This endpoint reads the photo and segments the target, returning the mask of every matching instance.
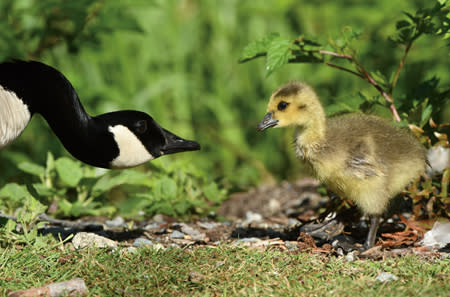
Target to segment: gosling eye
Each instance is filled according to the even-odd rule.
[[[140,134],[142,134],[146,132],[147,130],[147,121],[145,120],[140,120],[135,123],[135,131]]]
[[[282,101],[278,104],[277,108],[280,112],[281,111],[285,109],[286,109],[286,108],[289,104],[288,102]]]

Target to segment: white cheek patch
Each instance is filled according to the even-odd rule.
[[[110,126],[109,130],[114,136],[114,138],[119,148],[119,155],[110,163],[111,167],[116,169],[133,167],[145,163],[155,158],[151,155],[144,146],[134,133],[133,133],[126,127],[122,125],[117,125],[115,126]]]
[[[28,108],[18,96],[13,92],[6,90],[0,85],[0,150],[1,150],[14,141],[22,132],[30,121],[31,116],[30,112]]]

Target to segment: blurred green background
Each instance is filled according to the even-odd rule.
[[[394,33],[396,22],[403,18],[403,11],[415,12],[419,8],[432,6],[435,1],[405,0],[352,0],[328,1],[268,0],[264,1],[242,0],[157,0],[153,1],[131,0],[121,1],[109,0],[0,0],[0,60],[14,58],[39,60],[57,68],[71,81],[87,111],[92,115],[122,109],[134,109],[148,112],[164,127],[183,137],[196,140],[202,144],[202,151],[167,156],[151,162],[163,166],[181,159],[232,189],[238,189],[275,179],[292,179],[303,173],[291,145],[292,130],[277,129],[260,133],[256,131],[256,126],[265,113],[266,103],[272,91],[289,80],[303,80],[313,85],[327,106],[363,94],[367,97],[379,96],[375,89],[360,79],[320,64],[301,64],[287,65],[267,78],[263,59],[243,64],[237,63],[246,44],[275,31],[288,38],[295,38],[301,34],[321,39],[325,44],[329,38],[337,39],[345,26],[361,31],[359,58],[368,68],[388,74],[397,68],[403,51],[387,40]],[[0,154],[0,186],[11,181],[22,181],[23,175],[15,165],[25,160],[45,165],[48,150],[58,157],[68,154],[40,116],[35,116],[21,137]],[[437,76],[440,80],[438,88],[449,89],[450,67],[448,48],[441,39],[424,36],[412,48],[395,93],[408,94],[421,82]],[[438,122],[449,121],[450,115],[447,99],[444,107],[434,120]],[[152,164],[141,166],[142,171],[151,170]]]

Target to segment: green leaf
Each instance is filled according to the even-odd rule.
[[[155,183],[154,189],[153,191],[156,198],[160,199],[171,200],[176,198],[177,196],[177,185],[174,180],[167,178],[169,177],[163,177]]]
[[[273,72],[289,62],[289,59],[293,58],[292,49],[293,42],[291,40],[279,37],[277,37],[271,42],[268,48],[267,54],[266,69],[266,76],[270,76]]]
[[[377,70],[375,71],[370,73],[374,80],[384,87],[387,87],[388,85],[388,81],[386,77],[381,71]]]
[[[56,170],[59,176],[64,183],[72,187],[76,187],[83,176],[83,172],[81,167],[78,162],[76,162],[71,159],[64,157],[57,159],[55,163]]]
[[[14,200],[19,200],[23,198],[29,194],[24,186],[21,186],[15,183],[9,183],[4,186],[4,187],[0,189],[0,197],[9,198],[13,199]]]
[[[423,111],[421,115],[420,126],[421,128],[425,126],[426,122],[427,123],[431,116],[432,112],[432,105],[428,105]]]
[[[18,166],[19,169],[25,172],[36,176],[41,177],[45,174],[45,168],[42,166],[38,165],[34,163],[26,162],[22,162],[24,163],[20,163]]]
[[[67,190],[67,189],[64,188],[60,189],[53,187],[47,187],[46,185],[42,184],[33,184],[33,187],[37,194],[42,197],[49,197],[57,195],[57,196],[61,196],[65,194]]]
[[[246,62],[256,58],[262,56],[266,55],[268,50],[271,43],[274,39],[279,38],[279,34],[277,33],[270,33],[270,34],[266,36],[259,40],[255,41],[251,43],[245,47],[239,60],[240,63]]]
[[[208,199],[212,201],[216,201],[217,198],[220,194],[220,192],[218,188],[216,183],[211,183],[203,189],[203,191],[205,195]]]
[[[51,152],[47,152],[47,153],[46,167],[47,173],[55,169],[55,160],[53,154]]]
[[[0,231],[2,229],[6,232],[14,232],[12,231],[16,230],[17,223],[15,221],[11,220],[8,219],[5,225],[1,228],[0,227]]]
[[[69,216],[71,215],[72,203],[65,199],[60,199],[58,203],[59,210],[65,215],[63,216]]]
[[[143,195],[135,194],[137,195],[130,196],[125,199],[119,203],[118,208],[121,214],[125,217],[136,218],[139,212],[140,211],[152,205],[154,205],[153,204],[150,198],[149,200],[149,195]]]
[[[128,170],[121,171],[119,175],[112,176],[112,174],[106,174],[99,179],[92,188],[92,193],[94,196],[98,196],[112,189],[113,188],[122,184],[141,185],[149,187],[153,186],[154,181],[150,180],[148,175],[139,171],[133,170],[128,169]]]

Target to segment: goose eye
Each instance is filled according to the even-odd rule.
[[[285,109],[285,108],[290,104],[284,101],[282,101],[278,104],[277,109],[281,111]]]
[[[146,132],[147,130],[147,121],[143,120],[139,120],[141,121],[136,122],[135,126],[135,130],[137,133],[142,134]]]

